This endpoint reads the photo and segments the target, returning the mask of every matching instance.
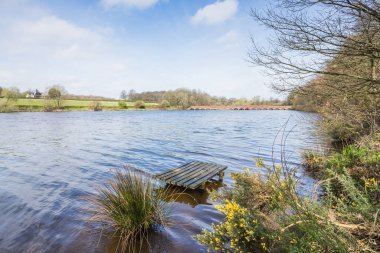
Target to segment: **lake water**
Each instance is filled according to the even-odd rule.
[[[316,147],[321,144],[320,138],[315,131],[316,114],[291,111],[128,111],[126,112],[84,112],[0,114],[0,252],[114,252],[116,243],[100,236],[87,221],[89,215],[85,208],[89,205],[86,198],[97,191],[95,190],[112,177],[112,169],[128,164],[156,173],[192,160],[198,160],[228,165],[227,173],[241,170],[247,167],[254,169],[254,158],[258,156],[269,162],[272,158],[272,146],[275,150],[274,159],[279,160],[280,141],[273,143],[282,126],[287,122],[287,130],[291,130],[286,142],[288,160],[293,167],[300,163],[300,155],[303,149]],[[194,241],[191,236],[204,228],[210,228],[212,222],[218,222],[223,218],[212,206],[205,193],[195,192],[194,196],[200,204],[184,199],[174,205],[172,220],[176,225],[167,228],[154,237],[152,242],[153,252],[202,252],[206,249]],[[300,169],[298,175],[306,191],[314,183]],[[224,181],[227,185],[231,185],[231,178],[227,175]]]

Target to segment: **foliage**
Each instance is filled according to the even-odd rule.
[[[1,113],[8,112],[14,112],[18,111],[17,101],[18,99],[21,95],[19,89],[15,87],[6,88],[2,88],[0,87],[1,88],[0,97],[3,96],[4,98],[5,99],[0,99],[0,111]]]
[[[128,106],[126,102],[124,101],[120,101],[119,100],[118,105],[121,109],[128,109]]]
[[[135,246],[139,240],[140,249],[144,240],[148,240],[148,235],[156,227],[168,224],[168,204],[164,200],[168,198],[167,190],[156,190],[157,182],[148,174],[130,167],[126,167],[122,170],[117,170],[115,176],[111,182],[100,189],[98,195],[95,196],[93,200],[94,205],[92,221],[100,224],[104,230],[113,236],[117,235],[123,251],[127,250],[135,251]]]
[[[378,1],[368,0],[357,1],[325,0],[277,0],[268,4],[268,8],[261,11],[252,10],[251,14],[256,21],[270,30],[273,35],[265,48],[253,43],[249,56],[250,62],[263,67],[275,78],[279,78],[279,82],[273,82],[276,90],[290,93],[289,99],[296,109],[319,112],[323,120],[323,128],[333,137],[334,141],[349,142],[355,141],[362,136],[376,132],[380,126],[380,74],[380,6]]]
[[[54,101],[55,105],[54,104],[55,109],[60,109],[62,105],[62,96],[66,94],[67,94],[67,92],[63,86],[57,85],[51,86],[53,87],[48,88],[47,95],[47,99]],[[48,103],[47,101],[46,103]]]
[[[146,107],[145,106],[145,102],[143,101],[136,101],[135,104],[135,108],[140,109],[145,109]]]
[[[59,99],[61,96],[61,91],[57,88],[53,87],[49,89],[48,94],[49,98],[54,99]]]
[[[44,101],[43,107],[43,111],[46,112],[50,112],[54,111],[54,110],[56,107],[55,103],[52,100],[46,99]]]
[[[22,96],[18,88],[16,87],[11,87],[9,88],[3,88],[2,91],[1,95],[5,97],[6,99],[15,101]]]
[[[299,194],[299,184],[295,176],[296,170],[288,169],[285,164],[270,166],[264,165],[263,161],[259,159],[256,166],[264,168],[266,172],[265,176],[247,171],[232,174],[234,181],[233,188],[226,188],[217,193],[213,193],[214,199],[223,202],[217,208],[226,215],[224,222],[218,224],[214,224],[211,231],[204,230],[196,237],[199,242],[208,246],[211,250],[223,252],[348,252],[356,251],[369,252],[379,250],[380,228],[377,218],[380,208],[379,201],[380,197],[379,178],[361,178],[359,181],[348,173],[337,174],[336,165],[362,166],[364,164],[372,166],[372,158],[368,160],[368,152],[376,152],[350,147],[340,154],[331,159],[320,158],[316,156],[309,156],[309,159],[313,158],[318,164],[322,159],[323,165],[318,165],[323,180],[319,182],[325,193],[319,198],[315,195]],[[329,163],[332,167],[326,167]]]
[[[16,105],[14,101],[9,101],[8,99],[4,100],[6,99],[2,100],[0,100],[0,113],[13,112],[14,112],[18,111],[18,107]]]
[[[170,107],[170,103],[166,100],[162,100],[160,104],[160,108],[162,109],[166,109]]]
[[[145,101],[160,103],[160,104],[165,101],[168,101],[169,105],[173,107],[179,107],[185,109],[191,106],[200,105],[198,106],[207,105],[265,105],[263,104],[272,105],[283,105],[284,102],[274,98],[266,99],[260,98],[260,96],[256,96],[251,99],[242,98],[238,99],[233,98],[219,97],[212,96],[205,92],[199,90],[183,88],[180,88],[175,90],[157,91],[136,92],[135,90],[130,90],[127,96],[129,100],[134,101],[142,100]]]
[[[124,90],[122,90],[120,94],[120,99],[125,100],[127,99],[128,95],[126,91]]]
[[[93,103],[92,108],[94,111],[102,111],[102,105],[100,101],[97,101]]]

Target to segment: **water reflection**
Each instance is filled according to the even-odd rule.
[[[170,196],[167,200],[170,202],[175,202],[179,203],[186,204],[194,208],[198,205],[213,205],[209,201],[209,196],[212,191],[216,191],[221,187],[225,186],[225,184],[218,180],[212,180],[207,182],[204,190],[198,189],[192,190],[192,189],[175,186],[170,185],[166,185],[164,189],[168,194]]]

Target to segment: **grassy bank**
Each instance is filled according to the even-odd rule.
[[[232,174],[234,181],[233,188],[225,189],[218,193],[214,193],[215,200],[223,203],[216,208],[226,215],[224,221],[218,224],[214,224],[211,231],[205,230],[195,237],[199,242],[206,245],[214,252],[380,252],[380,227],[379,223],[380,207],[380,134],[375,134],[362,139],[354,145],[346,146],[341,152],[324,155],[307,153],[305,161],[308,170],[318,181],[319,190],[309,194],[299,192],[300,186],[296,176],[296,170],[287,167],[285,163],[274,165],[265,165],[262,160],[258,160],[256,166],[266,169],[266,175],[254,173],[248,171]]]
[[[111,110],[134,109],[144,109],[142,108],[138,108],[135,106],[137,102],[122,102],[126,104],[120,104],[120,101],[116,100],[99,101],[83,100],[76,100],[62,99],[60,102],[60,110],[72,111],[85,110],[93,110],[97,106],[102,110]],[[9,111],[45,111],[49,104],[49,103],[54,105],[55,101],[42,99],[26,99],[8,100],[5,98],[0,98],[0,106],[3,107],[9,108]],[[156,103],[144,103],[145,109],[149,110],[152,109],[158,109],[159,105]]]

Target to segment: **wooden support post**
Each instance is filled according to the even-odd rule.
[[[219,172],[218,176],[219,174],[219,182],[222,182],[224,177],[224,171],[220,171],[222,172]]]

